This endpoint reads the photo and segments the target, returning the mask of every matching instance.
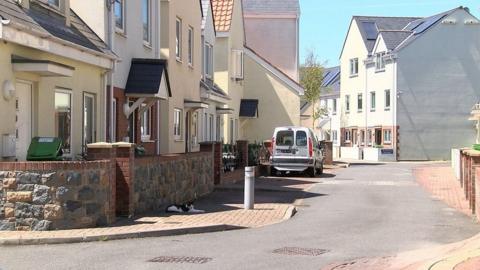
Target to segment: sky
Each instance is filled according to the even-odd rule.
[[[299,0],[301,7],[300,36],[300,50],[301,62],[303,62],[305,55],[309,50],[314,50],[324,65],[328,67],[338,65],[340,53],[345,39],[352,16],[357,15],[425,17],[440,13],[460,6],[469,7],[472,14],[480,18],[480,0],[367,0]]]

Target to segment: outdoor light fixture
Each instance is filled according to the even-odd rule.
[[[7,20],[0,16],[0,39],[4,38],[3,37],[3,25],[6,25],[10,23],[10,20]]]
[[[15,93],[15,87],[13,83],[9,80],[5,80],[3,83],[2,92],[3,90],[3,98],[7,101],[9,101],[14,97]]]

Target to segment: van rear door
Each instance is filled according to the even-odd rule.
[[[274,154],[278,156],[293,156],[294,154],[294,131],[291,129],[281,129],[283,130],[278,130],[275,137],[275,152]]]
[[[305,158],[305,157],[309,157],[308,138],[307,131],[301,130],[297,130],[296,133],[295,139],[296,151],[295,156]]]

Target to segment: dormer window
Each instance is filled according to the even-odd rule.
[[[376,54],[376,69],[377,71],[381,71],[385,70],[385,62],[384,60],[385,52],[381,52]]]
[[[59,4],[60,0],[48,0],[48,4],[57,8],[59,8],[60,2]]]

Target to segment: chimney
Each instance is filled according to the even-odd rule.
[[[70,27],[71,25],[71,15],[70,4],[70,0],[60,0],[60,7],[61,11],[64,15],[66,20],[66,26]]]

